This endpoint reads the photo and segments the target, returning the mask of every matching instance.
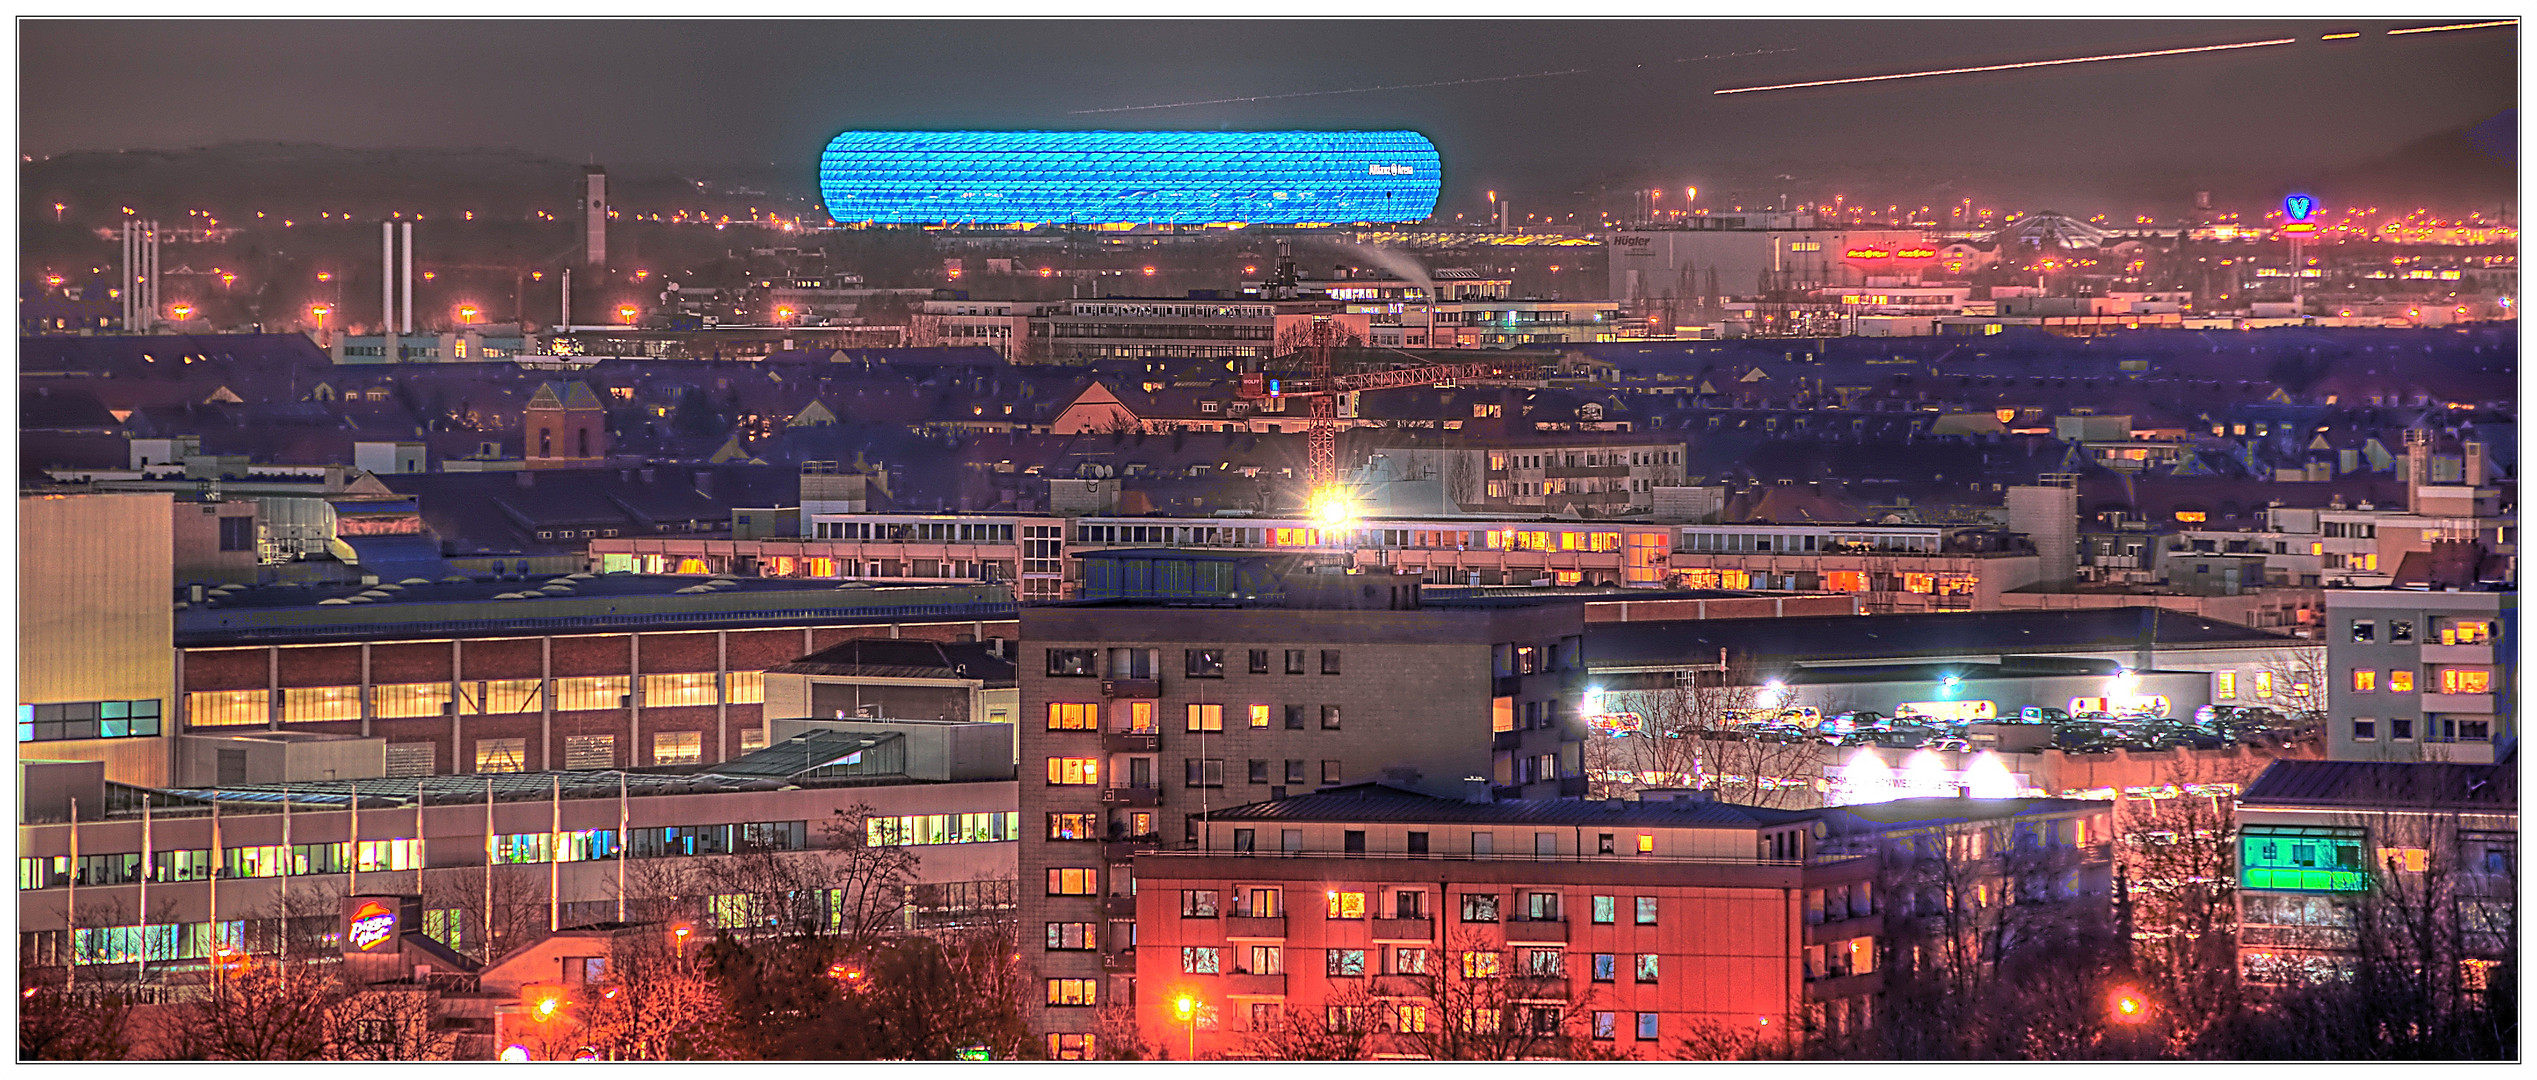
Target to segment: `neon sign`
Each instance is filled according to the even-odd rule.
[[[1845,258],[1856,259],[1881,259],[1891,257],[1894,253],[1886,249],[1870,247],[1849,249],[1844,252]]]
[[[1906,248],[1895,251],[1894,255],[1896,258],[1915,259],[1936,258],[1937,253],[1936,249],[1924,248]]]
[[[348,939],[358,950],[369,951],[397,936],[397,913],[379,901],[367,901],[353,914],[348,927]]]
[[[2307,194],[2292,194],[2285,198],[2282,205],[2286,221],[2281,230],[2286,233],[2313,233],[2317,226],[2312,219],[2318,209],[2317,201]]]

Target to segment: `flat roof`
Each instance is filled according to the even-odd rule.
[[[2064,611],[2010,611],[1811,616],[1588,624],[1587,659],[1592,668],[1622,668],[1714,662],[1722,649],[1760,658],[1800,662],[1932,658],[1965,654],[2020,654],[2112,649],[2306,645],[2312,642],[2212,619],[2148,606]]]
[[[854,624],[926,619],[1011,619],[1017,610],[1008,587],[990,584],[879,586],[858,582],[830,586],[775,579],[581,573],[523,580],[452,579],[359,585],[278,585],[216,591],[200,605],[181,604],[175,615],[175,644],[186,647],[418,637],[481,637],[621,629],[662,630],[740,626],[770,622]]]
[[[1211,821],[1472,823],[1477,824],[1610,824],[1704,828],[1742,828],[1780,825],[1815,819],[1817,812],[1784,810],[1709,801],[1595,801],[1556,799],[1509,800],[1478,803],[1437,796],[1390,783],[1377,781],[1326,788],[1307,794],[1212,811],[1206,817]]]

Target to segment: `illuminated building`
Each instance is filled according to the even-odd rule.
[[[714,896],[657,885],[690,873],[720,882],[735,855],[817,850],[838,841],[903,845],[915,855],[910,891],[892,924],[904,930],[956,924],[1010,908],[1018,825],[1008,743],[1001,737],[976,742],[966,759],[927,753],[916,731],[811,730],[750,755],[694,770],[578,770],[500,775],[247,782],[123,789],[55,762],[39,767],[18,834],[20,954],[28,970],[147,966],[153,982],[200,979],[214,950],[226,946],[267,962],[279,958],[287,932],[300,960],[314,941],[331,950],[348,928],[329,913],[336,896],[410,898],[413,920],[402,926],[478,962],[575,927],[639,920],[745,934],[765,930],[792,898],[735,891]],[[835,810],[858,804],[871,809],[859,836],[827,833]],[[473,965],[439,963],[435,977],[466,976]],[[146,834],[140,802],[145,791],[152,802]],[[813,898],[833,919],[836,901]],[[995,779],[925,779],[986,773]],[[488,921],[486,889],[499,897]]]
[[[2489,763],[2509,757],[2516,745],[2516,594],[2507,583],[2445,587],[2417,577],[2389,590],[2326,590],[2326,664],[2324,672],[2328,756],[2336,760]],[[2462,548],[2468,562],[2487,559],[2473,544],[2445,543],[2416,562],[2428,562]]]
[[[1410,131],[1131,131],[1127,132],[849,131],[835,136],[821,156],[820,184],[829,217],[845,224],[1231,224],[1394,223],[1423,221],[1432,213],[1440,189],[1442,160],[1426,137]]]
[[[1026,1014],[1055,1057],[1076,1056],[1094,1030],[1093,1009],[1072,1006],[1129,1000],[1127,981],[1138,972],[1139,889],[1129,862],[1139,849],[1195,847],[1207,810],[1379,777],[1419,778],[1460,788],[1467,776],[1510,797],[1582,796],[1584,605],[1571,598],[1537,597],[1427,603],[1413,578],[1315,572],[1322,560],[1148,549],[1111,551],[1087,560],[1090,602],[1025,608],[1020,661],[1023,843],[1018,901],[1031,985]],[[1046,980],[1090,980],[1090,993],[1045,1003],[1036,988]]]
[[[2508,753],[2487,764],[2332,760],[2277,760],[2235,800],[2238,952],[2241,979],[2249,993],[2259,997],[2301,984],[2349,979],[2357,958],[2356,935],[2371,935],[2388,943],[2409,940],[2392,920],[2440,928],[2427,937],[2436,953],[2422,956],[2414,944],[2380,945],[2380,956],[2438,973],[2439,983],[2469,994],[2484,991],[2488,973],[2507,966],[2517,951],[2517,762]]]
[[[1691,219],[1689,228],[1618,231],[1609,240],[1609,296],[1623,303],[1666,302],[1682,307],[1704,298],[1752,298],[1767,290],[1865,287],[1873,284],[1904,285],[1947,276],[1933,235],[1918,229],[1820,227],[1810,215],[1757,214],[1748,216],[1714,216]]]
[[[1916,917],[1913,850],[1927,836],[2025,837],[2019,856],[2066,872],[2049,897],[2030,892],[2024,902],[2066,902],[2100,918],[2106,913],[2105,804],[2043,799],[1919,799],[1837,810],[1793,811],[1717,803],[1688,792],[1649,792],[1633,801],[1497,800],[1482,792],[1388,781],[1357,783],[1210,813],[1198,844],[1136,854],[1136,1020],[1148,1043],[1178,1051],[1187,1035],[1173,1003],[1186,996],[1201,1009],[1194,1037],[1200,1058],[1252,1056],[1251,1033],[1286,1015],[1320,1018],[1330,1006],[1380,1009],[1368,1045],[1376,1057],[1427,1057],[1421,1033],[1454,1024],[1549,1025],[1578,1042],[1624,1058],[1671,1059],[1703,1028],[1749,1032],[1764,1046],[1873,1029],[1886,966],[1907,951],[1890,943]],[[1466,989],[1464,979],[1506,980],[1503,993]],[[1497,1014],[1475,1022],[1449,1013],[1476,1004]]]
[[[346,768],[397,777],[714,763],[766,745],[765,672],[855,637],[922,638],[947,644],[1013,637],[1013,603],[1004,587],[972,584],[838,591],[828,585],[763,580],[702,587],[695,579],[613,574],[545,581],[384,582],[375,586],[273,586],[224,593],[175,615],[175,695],[167,730],[208,739],[248,736],[265,742],[234,744],[242,768],[259,759],[256,747],[341,742]],[[204,754],[180,781],[207,784],[219,763]],[[21,711],[20,740],[45,741],[45,724]]]

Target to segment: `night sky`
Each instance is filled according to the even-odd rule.
[[[363,147],[492,147],[567,159],[706,167],[747,163],[811,167],[824,140],[845,127],[1141,128],[1410,127],[1432,136],[1447,159],[1449,204],[1486,187],[1580,185],[1652,173],[1684,179],[1843,167],[2087,174],[2100,180],[2332,168],[2376,157],[2420,137],[2485,121],[2516,105],[2516,28],[2386,37],[2385,29],[2453,20],[1874,22],[1844,19],[1741,22],[1098,22],[344,23],[20,22],[22,153],[189,147],[244,139]],[[2276,38],[2301,40],[2274,48],[1719,97],[1727,87]],[[1120,112],[1088,110],[1471,79],[1498,81]],[[2334,30],[2361,30],[2355,41],[2319,42]]]

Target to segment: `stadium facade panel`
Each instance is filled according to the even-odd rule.
[[[847,131],[835,137],[822,153],[820,182],[829,217],[843,223],[914,224],[1200,224],[1238,222],[1264,224],[1417,222],[1432,215],[1441,187],[1441,157],[1427,137],[1411,131],[1153,131],[1133,132]]]

